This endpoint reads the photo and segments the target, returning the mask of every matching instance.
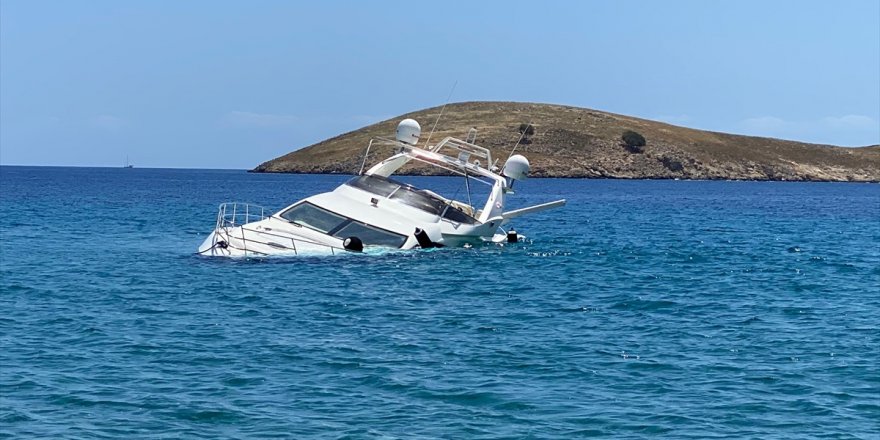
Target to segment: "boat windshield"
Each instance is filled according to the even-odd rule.
[[[369,225],[354,220],[319,207],[308,202],[303,202],[281,213],[281,217],[295,224],[302,226],[342,239],[354,236],[359,238],[365,245],[377,245],[394,247],[398,248],[404,244],[407,237]]]
[[[472,224],[477,223],[475,219],[461,210],[450,205],[446,201],[427,191],[418,189],[407,184],[385,177],[369,175],[361,175],[350,179],[346,184],[380,196],[389,198],[424,211],[458,223],[465,223]]]
[[[419,190],[409,185],[384,177],[368,175],[362,175],[353,178],[346,183],[349,185],[380,196],[393,199],[405,204],[436,215],[441,215],[446,203],[441,199],[424,191]]]

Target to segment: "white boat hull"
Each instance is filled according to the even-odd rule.
[[[257,256],[280,255],[284,256],[307,255],[332,255],[346,251],[343,245],[343,241],[337,238],[315,233],[309,230],[297,231],[289,230],[294,228],[271,218],[239,226],[227,226],[219,227],[210,233],[198,248],[198,254],[209,256]]]

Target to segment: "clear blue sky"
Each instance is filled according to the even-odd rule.
[[[0,0],[0,164],[120,166],[128,155],[137,167],[248,168],[297,148],[401,113],[443,104],[454,82],[459,81],[451,101],[494,100],[560,103],[661,120],[697,128],[851,146],[880,143],[880,0],[804,1],[448,1],[304,2],[284,1],[76,1]]]

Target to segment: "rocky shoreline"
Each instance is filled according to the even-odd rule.
[[[463,137],[472,126],[478,129],[477,143],[490,149],[495,157],[506,157],[519,136],[520,121],[534,121],[535,133],[517,147],[517,152],[526,155],[532,163],[532,177],[622,179],[737,180],[754,181],[799,181],[880,182],[880,146],[849,148],[703,131],[593,110],[547,104],[478,102],[453,104],[448,106],[433,138],[438,140],[445,136]],[[403,115],[326,140],[259,165],[251,172],[321,174],[354,174],[359,170],[369,138],[392,136],[397,122],[408,117],[425,122],[435,119],[439,107]],[[647,139],[646,145],[635,149],[626,148],[619,135],[626,130],[635,130]],[[435,175],[437,169],[412,165],[402,170],[403,175]],[[390,155],[391,150],[374,149],[367,160],[368,166]]]

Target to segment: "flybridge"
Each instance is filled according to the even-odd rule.
[[[465,170],[470,167],[475,170],[485,164],[491,169],[497,170],[496,164],[492,159],[491,153],[488,149],[472,143],[475,138],[475,130],[472,128],[469,138],[470,142],[450,137],[445,138],[440,142],[428,148],[417,148],[420,135],[420,127],[414,119],[404,119],[398,126],[395,140],[379,137],[371,140],[367,148],[359,174],[363,172],[363,168],[372,146],[380,144],[398,147],[400,152],[407,152],[416,160],[440,167],[457,174],[464,174]]]
[[[505,212],[506,200],[515,181],[527,178],[531,166],[523,155],[510,155],[500,173],[490,150],[474,143],[475,136],[469,135],[470,142],[448,136],[433,146],[418,147],[421,131],[419,124],[411,119],[404,119],[398,126],[395,139],[376,138],[370,141],[358,176],[330,192],[315,195],[297,202],[270,216],[237,224],[235,214],[229,219],[230,204],[222,204],[214,230],[198,249],[200,254],[217,256],[332,254],[342,251],[358,252],[372,248],[391,248],[404,249],[461,246],[482,242],[517,241],[516,233],[502,228],[516,217],[565,205],[565,199]],[[412,160],[464,176],[469,201],[454,200],[427,189],[420,189],[393,179],[392,175]],[[397,152],[364,172],[370,148],[379,145],[390,146]],[[469,184],[472,180],[492,187],[483,206],[471,205]],[[232,205],[233,212],[251,212],[247,206]]]

